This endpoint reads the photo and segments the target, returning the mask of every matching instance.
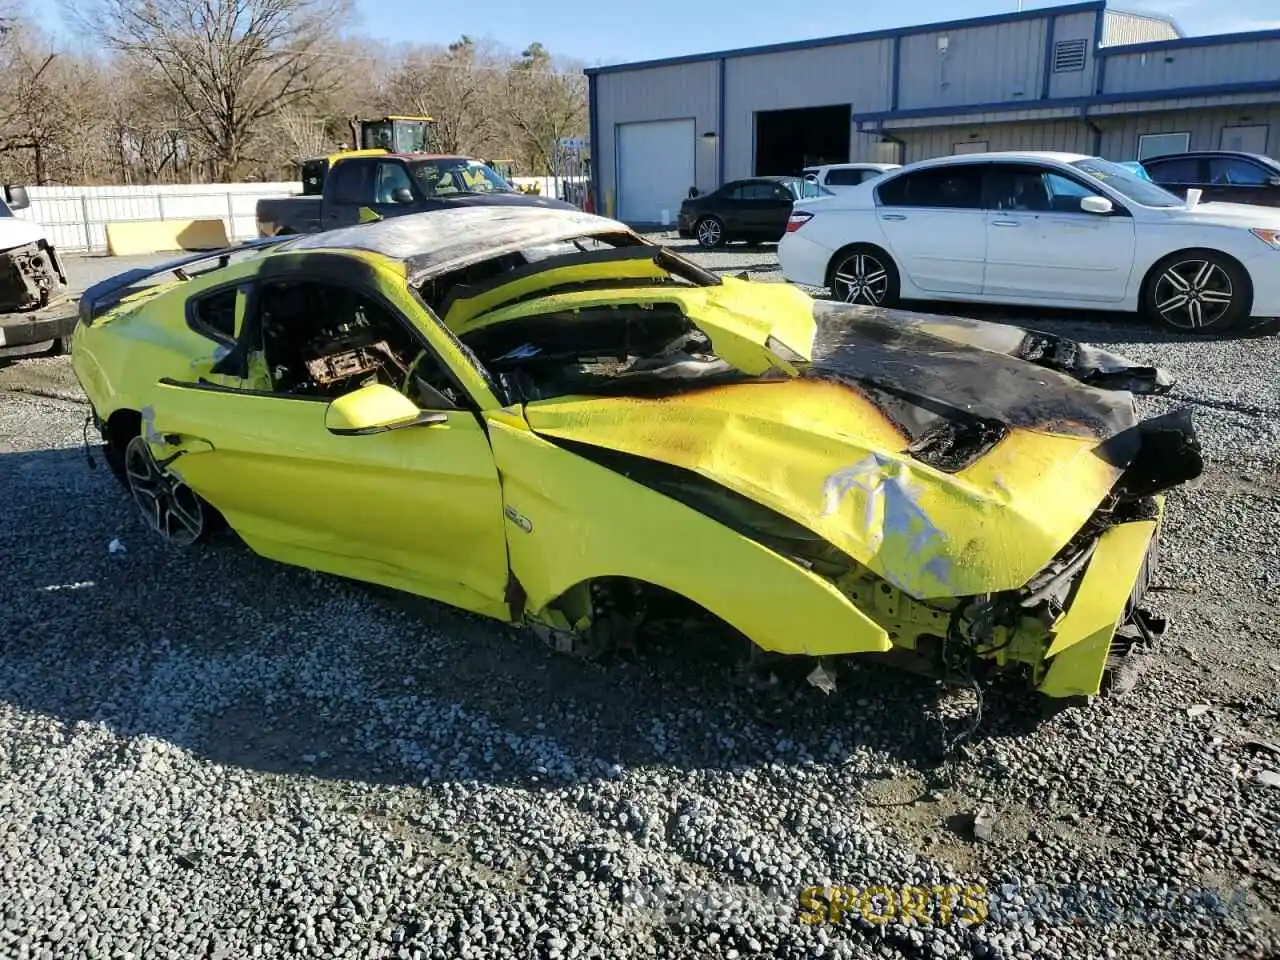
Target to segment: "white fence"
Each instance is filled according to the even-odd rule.
[[[227,226],[228,236],[236,241],[257,237],[255,209],[258,200],[265,197],[282,197],[300,194],[301,184],[292,182],[269,183],[193,184],[142,186],[49,186],[28,188],[31,206],[16,215],[42,223],[55,247],[60,251],[100,253],[106,250],[105,223],[118,221],[206,218],[221,218]],[[543,195],[564,195],[568,178],[512,178],[517,185],[536,184]]]
[[[255,209],[257,200],[264,197],[281,197],[301,193],[300,183],[189,184],[144,186],[52,186],[27,188],[32,205],[16,215],[41,222],[55,247],[61,251],[102,252],[106,250],[105,223],[135,220],[221,218],[227,226],[228,236],[237,241],[257,236]]]

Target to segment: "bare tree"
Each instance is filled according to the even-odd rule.
[[[583,136],[587,121],[587,85],[581,73],[557,70],[551,55],[542,44],[535,42],[522,52],[520,59],[508,69],[503,102],[504,114],[511,127],[516,146],[520,149],[535,174],[553,173],[558,142],[563,138]]]
[[[349,17],[351,0],[88,0],[85,6],[64,0],[72,17],[99,34],[106,45],[138,63],[152,64],[186,110],[191,132],[206,152],[214,179],[233,179],[250,158],[245,151],[263,127],[272,123],[282,111],[324,94],[336,85],[340,65],[325,58],[327,46]]]
[[[500,144],[501,130],[496,111],[496,94],[509,63],[477,45],[473,37],[465,35],[443,50],[422,49],[413,51],[401,61],[388,78],[385,100],[389,110],[407,110],[431,116],[435,122],[433,130],[434,146],[442,152],[487,154]]]

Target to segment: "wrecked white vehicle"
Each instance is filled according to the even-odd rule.
[[[46,306],[65,289],[67,282],[64,268],[42,225],[32,220],[16,217],[14,211],[27,208],[30,204],[25,188],[17,186],[6,186],[0,206],[0,311],[11,312],[35,309]]]

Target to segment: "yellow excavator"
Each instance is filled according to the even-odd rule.
[[[363,119],[352,117],[349,123],[352,134],[352,147],[329,155],[305,159],[301,165],[302,195],[320,195],[329,169],[340,158],[391,153],[424,153],[430,150],[433,118],[426,116],[390,115],[375,119]]]

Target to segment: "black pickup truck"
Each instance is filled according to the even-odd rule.
[[[257,229],[261,237],[321,231],[356,224],[369,217],[361,211],[370,211],[381,218],[464,205],[512,205],[575,209],[566,201],[521,193],[486,165],[467,157],[426,154],[401,154],[359,151],[349,156],[338,156],[325,176],[321,195],[263,199],[256,204]]]

